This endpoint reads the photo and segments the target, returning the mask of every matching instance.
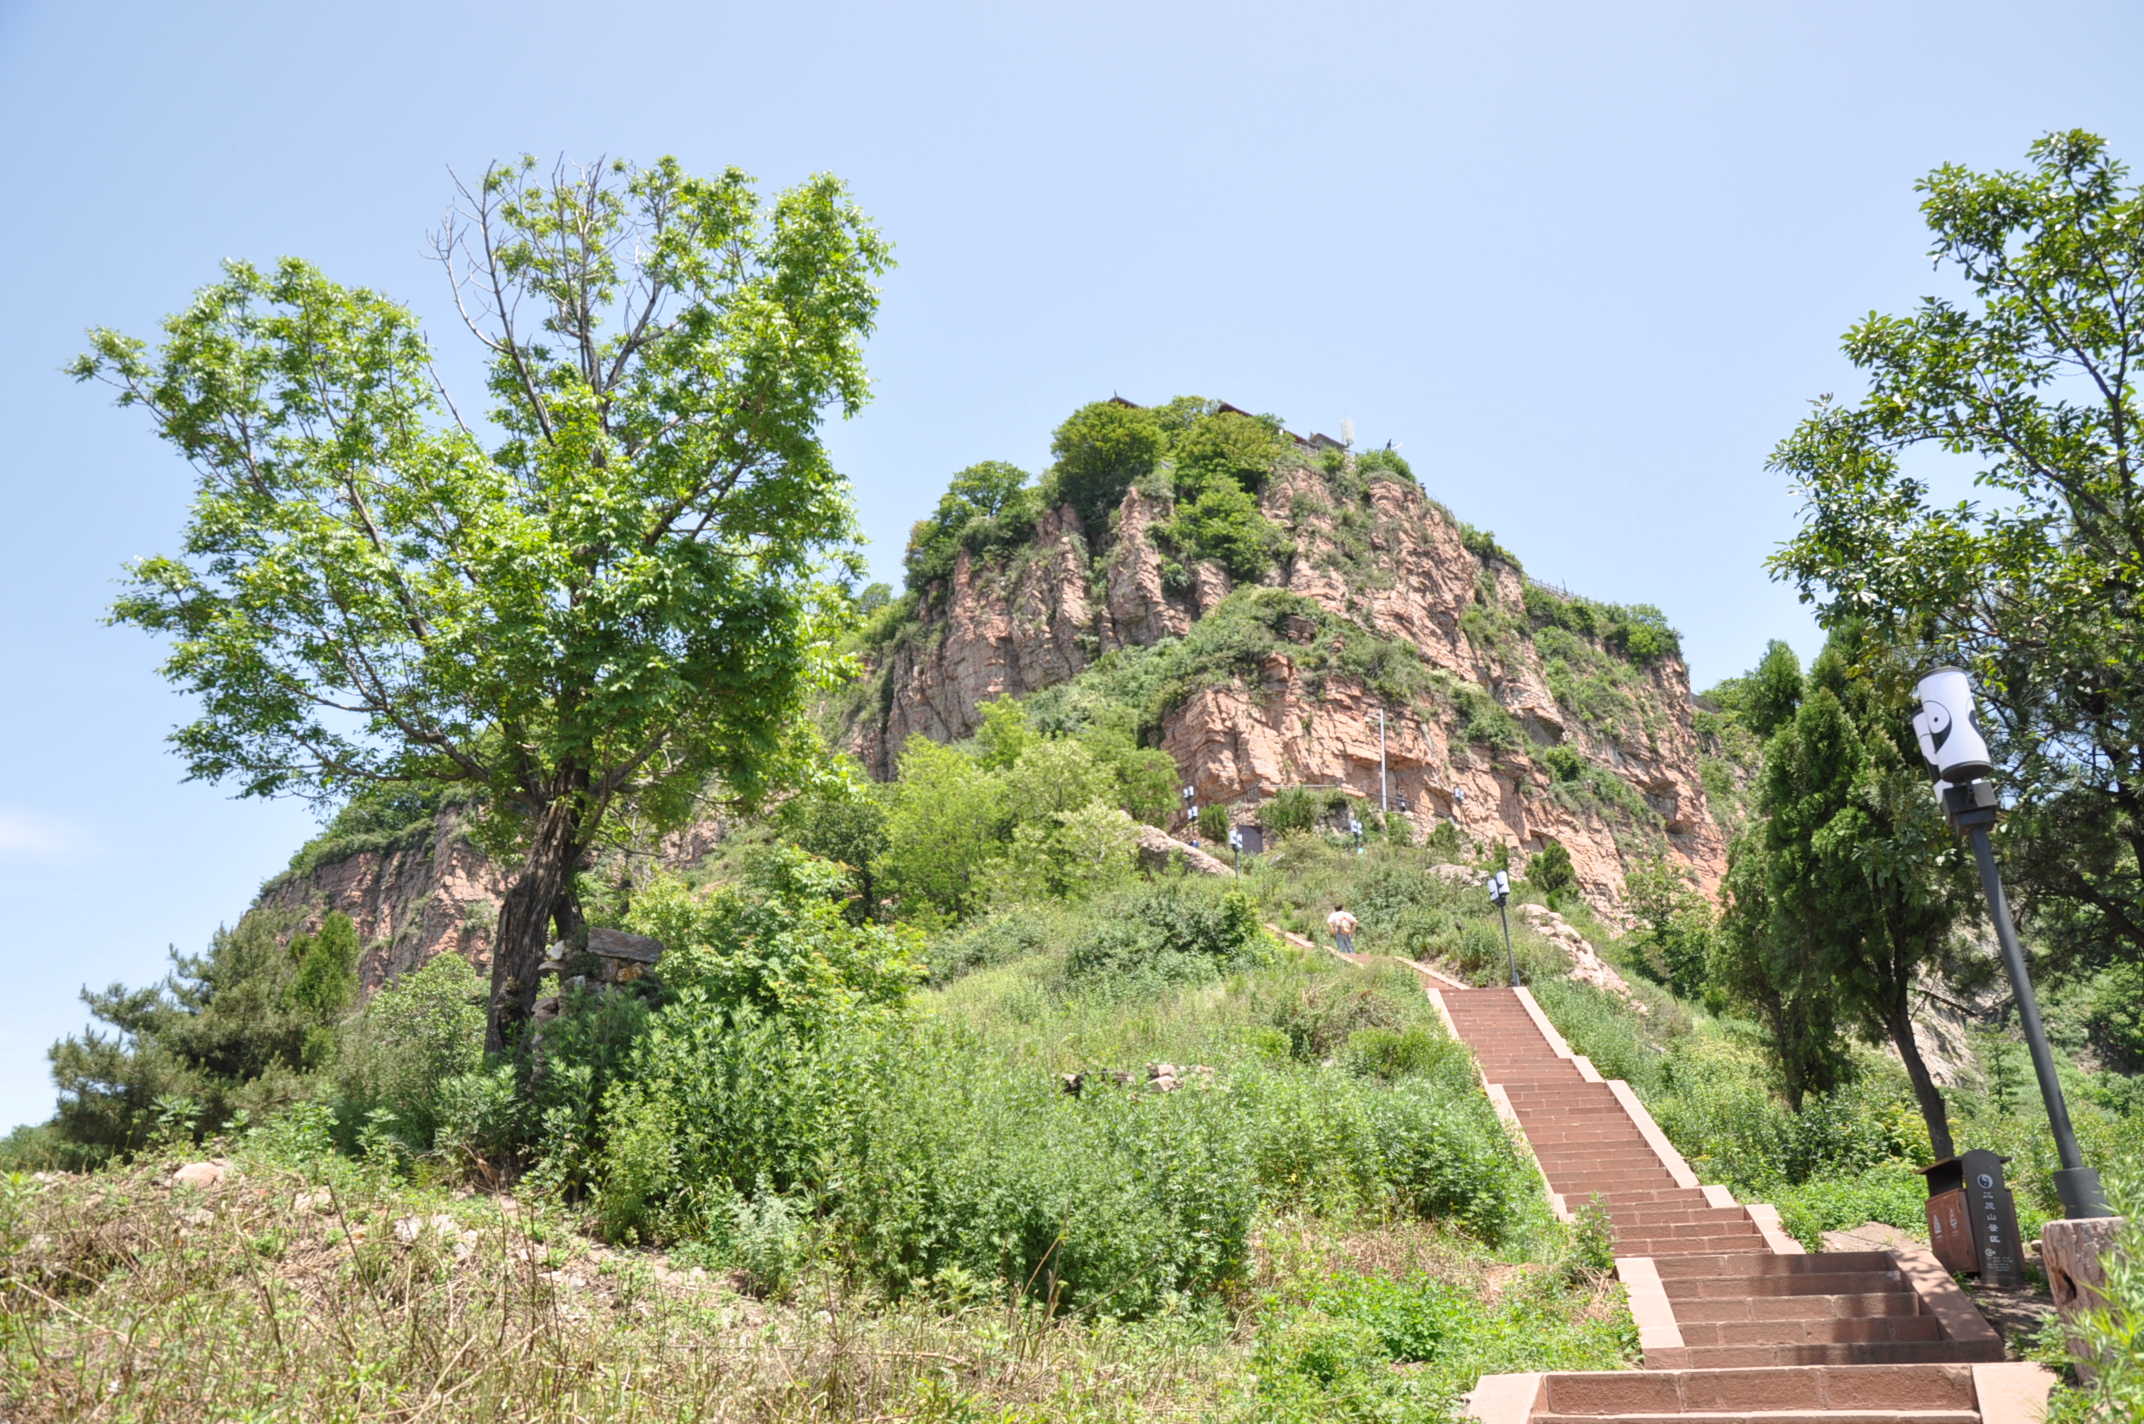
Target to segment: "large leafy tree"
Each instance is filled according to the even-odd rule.
[[[1858,405],[1823,399],[1775,453],[1773,467],[1792,476],[1806,501],[1802,530],[1773,560],[1830,623],[1863,618],[1892,646],[1920,646],[1975,673],[2010,803],[2002,853],[2015,896],[2058,965],[2090,968],[2109,959],[2144,960],[2144,561],[2144,496],[2137,465],[2140,414],[2133,377],[2144,354],[2144,199],[2098,137],[2075,130],[2033,144],[2028,171],[1983,173],[1946,165],[1919,184],[1937,258],[1965,279],[1971,301],[1928,296],[1910,316],[1871,316],[1848,331],[1844,350],[1870,381]],[[1942,506],[1900,457],[1921,448],[1972,462],[1988,499]]]
[[[165,325],[160,347],[100,329],[74,373],[111,381],[200,475],[181,553],[139,561],[112,617],[172,638],[165,674],[197,697],[201,715],[173,736],[193,778],[234,779],[243,794],[337,798],[373,782],[459,782],[480,791],[490,833],[520,860],[497,927],[488,1041],[500,1048],[531,1009],[551,920],[570,914],[570,877],[611,814],[629,803],[658,821],[680,818],[712,776],[748,800],[775,777],[827,644],[816,623],[816,571],[855,527],[846,488],[819,439],[825,412],[853,413],[868,395],[861,353],[890,251],[835,178],[819,176],[764,203],[742,172],[693,177],[674,161],[541,172],[526,158],[464,189],[436,243],[466,325],[489,358],[490,426],[472,425],[438,379],[431,347],[412,312],[371,291],[340,286],[298,259],[263,270],[238,262]]]

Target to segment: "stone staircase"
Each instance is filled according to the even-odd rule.
[[[1668,1420],[1781,1424],[2031,1424],[2039,1418],[2053,1377],[2037,1365],[2004,1363],[2000,1339],[1933,1257],[1921,1249],[1806,1255],[1765,1204],[1739,1204],[1724,1187],[1701,1184],[1626,1085],[1602,1079],[1585,1058],[1573,1054],[1524,989],[1456,989],[1447,982],[1425,984],[1454,1034],[1473,1048],[1488,1095],[1530,1147],[1560,1217],[1592,1201],[1606,1212],[1616,1242],[1616,1266],[1639,1326],[1644,1365],[1637,1371],[1484,1376],[1470,1397],[1470,1415],[1489,1424],[1664,1424]]]

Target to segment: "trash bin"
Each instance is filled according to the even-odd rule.
[[[2013,1196],[2004,1183],[2003,1165],[2008,1159],[1988,1150],[1972,1150],[1921,1170],[1928,1184],[1927,1216],[1932,1252],[1945,1267],[1956,1273],[1977,1274],[1986,1285],[2023,1286],[2022,1249]]]

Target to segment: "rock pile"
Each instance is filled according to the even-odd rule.
[[[607,987],[630,983],[645,976],[660,961],[664,946],[654,938],[606,928],[588,929],[586,953],[577,955],[563,942],[548,947],[538,975],[556,977],[558,990],[538,1000],[532,1015],[539,1023],[557,1017],[565,991],[588,986]],[[577,966],[581,971],[567,975],[569,964]]]
[[[1160,1093],[1172,1092],[1188,1084],[1202,1088],[1214,1086],[1217,1071],[1209,1065],[1178,1065],[1167,1063],[1153,1063],[1146,1066],[1144,1081],[1149,1088]],[[1061,1090],[1068,1096],[1081,1097],[1090,1074],[1106,1078],[1120,1086],[1133,1087],[1142,1081],[1138,1074],[1129,1070],[1105,1069],[1101,1070],[1086,1070],[1060,1075]]]

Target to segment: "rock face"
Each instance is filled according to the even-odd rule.
[[[1505,843],[1525,857],[1556,841],[1570,853],[1582,892],[1605,915],[1620,917],[1625,867],[1664,853],[1711,894],[1725,871],[1726,837],[1710,813],[1702,783],[1686,669],[1672,653],[1634,661],[1565,626],[1542,626],[1528,608],[1590,607],[1534,584],[1495,551],[1473,552],[1451,515],[1406,478],[1298,467],[1277,471],[1260,496],[1264,514],[1292,538],[1296,551],[1265,579],[1356,626],[1368,637],[1406,644],[1448,691],[1432,704],[1395,705],[1328,663],[1311,676],[1285,641],[1249,673],[1239,668],[1185,691],[1153,732],[1201,803],[1226,803],[1244,821],[1282,787],[1341,786],[1378,804],[1380,710],[1384,710],[1387,788],[1407,798],[1418,833],[1448,819],[1476,841]],[[949,579],[929,592],[920,620],[879,652],[866,674],[879,693],[849,730],[848,744],[875,776],[886,777],[907,738],[960,739],[979,725],[978,703],[1003,695],[1026,696],[1075,677],[1107,654],[1183,636],[1233,591],[1224,572],[1204,564],[1171,577],[1151,531],[1169,512],[1165,497],[1131,490],[1094,549],[1070,507],[1047,514],[1026,547],[987,561],[962,552]],[[1484,739],[1467,699],[1501,710],[1506,736]]]
[[[352,920],[360,941],[359,978],[366,993],[444,953],[457,953],[488,976],[499,909],[509,880],[467,836],[458,815],[449,810],[392,849],[361,851],[268,883],[252,909],[285,919],[284,935],[317,931],[327,914],[339,910]],[[662,839],[652,858],[656,865],[672,870],[693,863],[711,851],[724,832],[720,821],[696,821]]]
[[[485,974],[489,972],[498,908],[507,884],[491,861],[468,839],[451,811],[433,821],[427,833],[390,850],[364,851],[319,865],[306,874],[270,882],[254,906],[255,911],[283,912],[294,917],[288,933],[316,930],[329,912],[340,911],[352,919],[362,947],[358,975],[367,992],[445,952],[459,953]]]

